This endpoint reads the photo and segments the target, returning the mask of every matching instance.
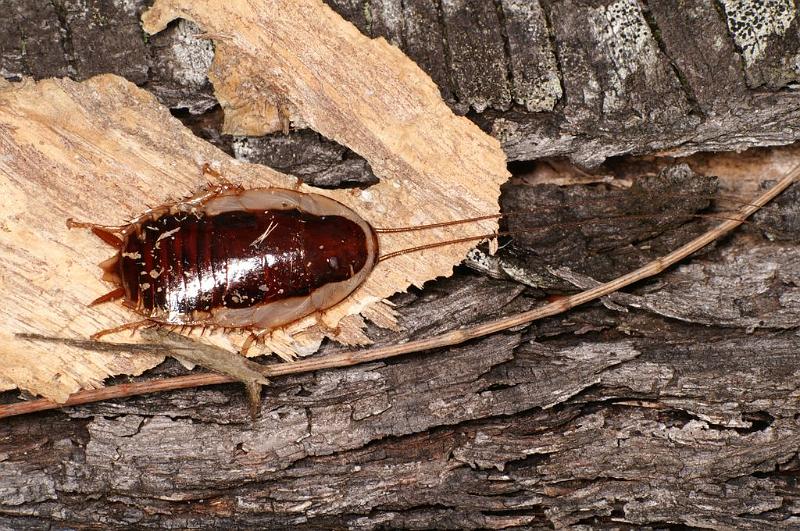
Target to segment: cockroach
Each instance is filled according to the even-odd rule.
[[[280,188],[249,188],[226,184],[205,190],[188,199],[151,209],[126,225],[106,226],[68,220],[68,227],[85,227],[117,250],[116,254],[100,264],[104,279],[114,285],[114,289],[94,300],[90,305],[116,300],[142,316],[141,320],[101,331],[93,335],[95,339],[107,334],[148,325],[255,330],[273,329],[332,307],[350,295],[369,275],[379,258],[378,237],[370,224],[345,205],[321,195]]]
[[[441,244],[432,244],[380,255],[377,232],[395,232],[439,227],[499,217],[495,215],[407,228],[377,229],[344,204],[322,195],[281,188],[246,188],[228,183],[206,188],[186,200],[165,204],[147,211],[124,226],[110,226],[66,220],[69,228],[87,228],[117,251],[115,255],[101,263],[102,278],[115,288],[91,302],[90,306],[116,300],[142,316],[140,320],[99,331],[92,338],[147,326],[234,329],[252,332],[242,350],[264,333],[311,315],[319,314],[341,302],[363,283],[379,261]],[[471,241],[490,235],[484,235],[446,242]],[[204,173],[218,174],[204,167]]]

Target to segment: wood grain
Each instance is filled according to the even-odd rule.
[[[28,332],[68,338],[85,337],[100,329],[136,319],[132,313],[113,303],[86,309],[86,303],[106,290],[96,265],[112,251],[85,231],[68,231],[64,220],[70,217],[115,225],[171,197],[179,197],[202,186],[209,177],[201,169],[207,163],[229,180],[247,186],[293,186],[296,179],[260,166],[241,163],[194,136],[144,91],[115,76],[100,76],[81,83],[59,80],[7,85],[0,93],[0,176],[3,185],[1,242],[3,267],[2,343],[4,363],[0,373],[3,388],[17,386],[60,402],[77,389],[99,386],[107,376],[120,373],[137,374],[158,362],[161,357],[128,355],[81,350],[73,346],[19,339],[15,334]],[[412,139],[418,136],[412,131],[441,127],[440,142],[425,147],[434,168],[455,181],[440,178],[416,150],[413,139],[394,163],[379,164],[382,182],[368,191],[321,191],[355,208],[375,226],[395,226],[446,220],[496,211],[497,186],[506,172],[499,146],[462,118],[455,118],[440,100],[438,113],[412,107],[418,102],[412,98],[396,102],[418,119],[390,128],[391,114],[385,115],[383,137],[399,130]],[[326,326],[335,326],[342,318],[409,286],[450,272],[470,244],[460,244],[418,256],[404,256],[378,266],[366,283],[348,301],[326,313]],[[281,355],[314,351],[323,335],[320,330],[307,330],[317,323],[313,316],[289,326],[273,336],[267,347]],[[346,343],[366,343],[360,319],[344,320],[336,337]],[[234,351],[243,338],[240,334],[199,339]],[[381,242],[388,250],[414,242],[409,237]],[[373,138],[372,143],[382,146],[381,156],[390,157],[389,148]],[[445,237],[455,231],[445,229],[427,237]],[[359,116],[333,117],[353,124]],[[453,121],[452,128],[442,125],[448,114]],[[458,189],[456,201],[447,195]],[[484,223],[482,232],[494,225]]]

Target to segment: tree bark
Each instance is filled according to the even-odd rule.
[[[276,379],[265,391],[260,416],[252,422],[241,386],[230,385],[134,398],[7,420],[0,423],[0,527],[17,528],[98,526],[201,527],[279,526],[380,528],[695,526],[709,528],[783,528],[797,525],[800,367],[796,329],[800,312],[797,188],[761,213],[756,223],[662,277],[569,313],[455,348],[345,369]],[[592,167],[615,155],[663,153],[674,155],[791,143],[798,135],[800,101],[793,91],[799,24],[793,10],[739,12],[734,2],[660,0],[648,2],[477,0],[331,0],[331,5],[368,35],[383,36],[400,47],[431,75],[448,103],[500,138],[510,161],[563,157]],[[476,260],[496,278],[461,268],[454,277],[395,297],[404,333],[368,329],[377,344],[421,337],[535,307],[541,298],[605,280],[640,265],[699,232],[717,184],[678,165],[623,192],[596,184],[565,189],[516,183],[505,190],[503,209],[511,212],[559,201],[559,209],[509,219],[511,229],[550,223],[556,231],[520,237],[498,257]],[[205,74],[212,50],[184,21],[146,39],[137,22],[144,2],[0,2],[0,72],[5,78],[67,76],[81,79],[100,72],[116,72],[152,91],[200,135],[238,156],[328,186],[376,181],[364,159],[308,130],[257,138],[221,136],[219,113]],[[658,207],[659,223],[624,220],[574,230],[579,220],[642,215]],[[171,361],[143,377],[158,378],[187,372]]]

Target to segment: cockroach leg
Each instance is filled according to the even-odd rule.
[[[242,355],[246,355],[253,344],[263,343],[266,335],[271,335],[272,331],[273,330],[267,329],[256,332],[251,331],[248,336],[243,343],[241,349],[240,347],[240,352]]]
[[[100,239],[104,242],[116,249],[120,249],[123,244],[123,240],[116,235],[120,234],[124,231],[124,227],[116,226],[107,226],[86,222],[80,222],[76,221],[72,218],[68,218],[66,222],[68,228],[87,228]]]
[[[87,305],[90,306],[95,306],[107,302],[120,299],[124,297],[125,293],[124,288],[120,287],[97,298]]]
[[[244,191],[244,187],[226,180],[220,177],[220,183],[208,183],[200,188],[198,192],[180,202],[197,207],[201,207],[211,200],[227,192],[239,193]]]
[[[122,247],[123,243],[122,239],[121,239],[111,232],[103,228],[102,228],[96,226],[91,228],[91,232],[104,242],[116,249],[120,249]]]
[[[203,164],[202,171],[203,175],[208,175],[214,178],[216,182],[209,181],[204,188],[205,191],[216,191],[217,193],[229,190],[240,191],[244,189],[241,185],[234,184],[226,178],[218,171],[211,166],[208,162]]]
[[[254,333],[251,332],[245,340],[240,349],[240,353],[245,356],[249,351],[253,344],[258,341],[258,336]]]
[[[221,173],[216,170],[207,162],[205,163],[204,163],[202,167],[202,171],[203,175],[211,175],[212,177],[219,178],[221,177]]]
[[[91,229],[95,228],[102,229],[108,232],[115,233],[121,233],[125,230],[125,226],[117,226],[103,225],[95,223],[78,221],[73,218],[68,218],[66,221],[67,227],[71,229],[74,228],[87,228]]]
[[[122,331],[129,330],[133,333],[139,328],[151,326],[157,326],[157,323],[148,319],[140,320],[115,327],[102,330],[95,333],[89,337],[93,340],[97,340],[106,335],[117,333]]]

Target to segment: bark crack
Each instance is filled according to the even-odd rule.
[[[458,86],[455,82],[455,78],[453,70],[453,54],[450,48],[447,27],[445,20],[444,7],[442,3],[449,0],[436,0],[437,20],[441,29],[442,43],[444,54],[444,62],[448,84],[451,90],[453,96],[458,103],[468,104],[468,102],[461,102],[459,95],[460,90]]]
[[[705,114],[695,94],[693,89],[686,76],[681,70],[668,52],[666,45],[661,37],[658,24],[653,15],[649,10],[642,8],[642,16],[649,29],[658,50],[666,58],[671,70],[677,79],[686,98],[692,113],[705,119]]]
[[[60,0],[49,0],[55,12],[59,26],[60,44],[67,66],[68,74],[73,77],[77,77],[77,70],[75,67],[75,54],[72,42],[71,28],[68,22],[68,15],[66,6],[62,4]]]
[[[517,90],[512,64],[512,52],[505,13],[502,4],[503,0],[493,0],[498,19],[500,33],[503,40],[504,57],[506,80],[511,96],[509,105],[513,106],[517,95]]]

